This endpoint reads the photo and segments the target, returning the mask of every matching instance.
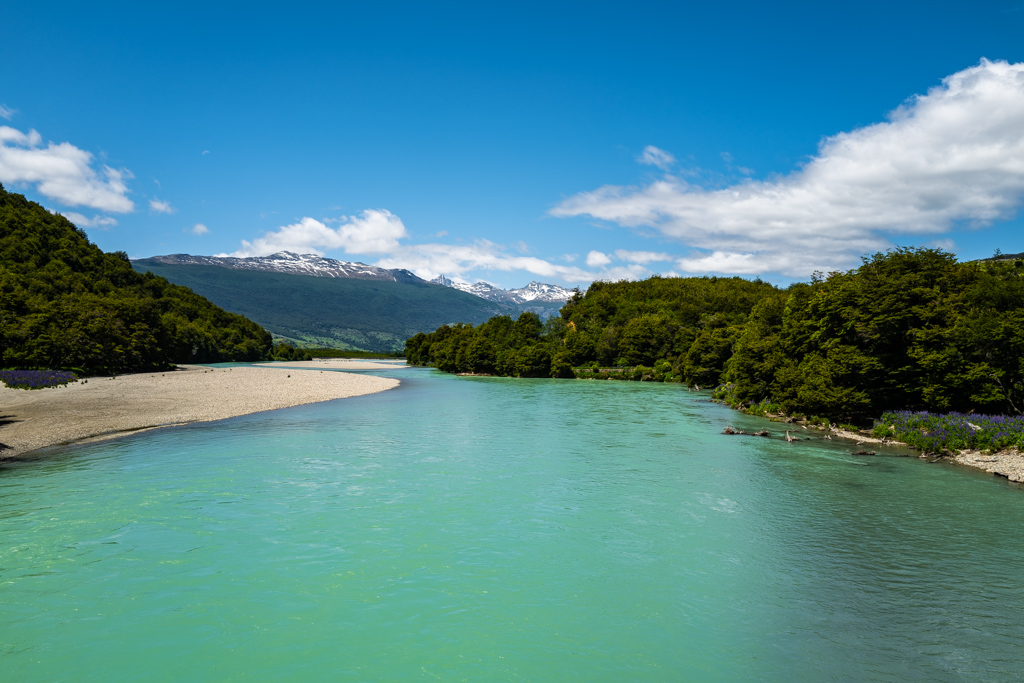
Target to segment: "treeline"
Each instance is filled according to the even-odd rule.
[[[186,288],[171,284],[162,277],[135,272],[124,252],[104,253],[68,220],[0,186],[0,365],[9,368],[73,369],[84,374],[109,374],[166,369],[171,363],[238,361],[251,361],[269,358],[272,336],[256,324],[241,316],[227,312]]]
[[[1020,261],[958,263],[952,255],[933,249],[902,248],[865,258],[862,267],[782,288],[736,278],[653,278],[640,282],[594,283],[585,295],[578,294],[552,319],[543,324],[525,314],[515,321],[501,316],[476,327],[456,324],[407,340],[407,361],[447,371],[529,377],[605,376],[610,378],[679,381],[701,386],[723,385],[722,395],[736,405],[771,404],[780,410],[860,423],[889,410],[1014,412],[1024,410],[1024,264]],[[625,372],[599,372],[595,367],[629,367]]]
[[[509,316],[498,316],[476,327],[466,325],[444,326],[429,334],[417,334],[406,342],[406,359],[411,364],[433,365],[444,371],[528,377],[575,377],[574,368],[626,366],[640,368],[637,379],[657,375],[657,379],[702,384],[714,383],[723,369],[731,343],[739,335],[754,304],[778,291],[771,284],[737,278],[652,278],[639,282],[593,283],[585,295],[577,293],[561,310],[561,314],[542,323],[536,315],[525,312],[514,321]]]
[[[745,402],[771,401],[792,412],[841,418],[861,422],[887,411],[908,410],[1020,413],[1024,402],[1024,264],[1017,262],[958,263],[955,257],[939,250],[903,248],[866,258],[860,268],[789,288],[787,292],[758,302],[734,348],[723,379],[731,383],[730,392],[735,400]]]

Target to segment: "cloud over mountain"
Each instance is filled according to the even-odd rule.
[[[392,252],[398,248],[399,240],[408,236],[406,229],[400,218],[388,210],[364,210],[357,216],[345,216],[337,228],[330,227],[323,222],[309,217],[302,218],[299,222],[281,227],[252,241],[242,240],[242,247],[230,255],[238,257],[262,256],[284,251],[302,254],[315,253],[322,256],[325,251],[340,249],[350,254],[376,254]]]

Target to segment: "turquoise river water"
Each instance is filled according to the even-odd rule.
[[[848,444],[723,436],[726,424],[748,429],[767,424],[703,400],[679,385],[454,377],[423,369],[396,369],[402,386],[384,393],[60,449],[0,468],[0,681],[233,680],[824,681],[899,681],[1020,680],[1024,662],[1024,490],[999,478],[914,458],[852,456]]]

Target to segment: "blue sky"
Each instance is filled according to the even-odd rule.
[[[140,257],[170,253],[249,255],[287,249],[512,286],[535,280],[571,285],[652,274],[737,274],[780,282],[806,278],[814,270],[854,268],[861,255],[896,244],[942,246],[967,259],[1024,250],[1020,209],[1024,184],[1024,2],[715,4],[465,3],[144,4],[6,3],[0,54],[0,183],[74,219],[100,247]]]

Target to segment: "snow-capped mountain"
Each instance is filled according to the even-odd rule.
[[[532,281],[523,288],[508,290],[518,303],[532,302],[555,303],[563,303],[569,300],[574,294],[574,290],[568,290],[559,286]]]
[[[250,270],[276,272],[322,277],[394,281],[399,282],[423,281],[410,271],[402,269],[385,269],[357,262],[342,261],[311,254],[300,254],[284,251],[267,256],[255,257],[199,256],[186,254],[175,254],[142,259],[171,265],[206,265],[238,270]]]
[[[459,283],[441,275],[430,282],[467,292],[489,301],[514,304],[539,303],[553,303],[562,304],[572,297],[574,291],[555,285],[536,282],[531,282],[523,288],[506,290],[484,281],[473,283]]]
[[[138,260],[171,265],[192,265],[215,266],[229,269],[274,272],[320,277],[394,281],[415,283],[424,281],[409,270],[401,269],[386,269],[358,262],[343,261],[312,254],[299,254],[283,251],[268,256],[248,257],[208,256],[181,254],[162,255]],[[430,282],[466,292],[486,300],[523,309],[536,305],[563,304],[573,295],[572,291],[556,285],[532,282],[521,288],[506,290],[487,282],[461,283],[441,275]]]

